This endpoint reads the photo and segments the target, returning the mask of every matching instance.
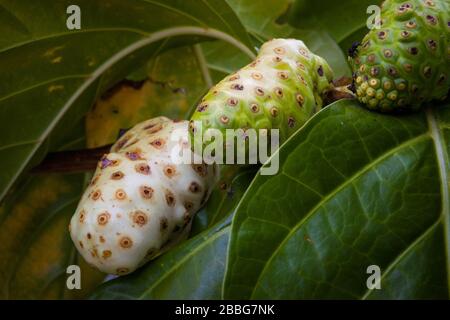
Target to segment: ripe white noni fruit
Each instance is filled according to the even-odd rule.
[[[139,124],[130,130],[112,146],[111,152],[101,159],[91,182],[80,201],[77,209],[71,220],[69,227],[72,239],[77,249],[88,263],[107,273],[121,275],[127,274],[186,238],[189,233],[193,216],[207,200],[218,175],[218,170],[215,165],[181,163],[174,155],[182,153],[192,156],[188,136],[188,121],[176,122],[164,117],[158,117]]]

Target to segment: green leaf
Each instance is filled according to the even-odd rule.
[[[104,279],[104,275],[88,266],[77,252],[67,231],[67,227],[78,202],[84,183],[83,175],[48,175],[43,177],[37,176],[28,179],[19,187],[13,191],[0,208],[0,261],[0,299],[54,299],[83,298]],[[82,290],[68,290],[66,284],[67,277],[66,268],[70,265],[79,265],[81,269],[82,281]]]
[[[442,106],[418,114],[403,116],[382,115],[363,109],[357,102],[348,100],[338,102],[321,111],[279,149],[280,171],[276,176],[257,176],[239,205],[233,222],[224,292],[225,298],[282,299],[315,298],[388,299],[449,298],[450,282],[450,222],[449,191],[450,105]],[[366,282],[370,275],[366,271],[371,264],[381,268],[381,290],[368,290]]]
[[[224,165],[221,169],[221,175],[220,180],[212,192],[210,197],[206,204],[196,215],[192,227],[191,236],[197,234],[202,231],[213,226],[222,220],[232,212],[241,199],[250,184],[256,173],[256,168],[240,168],[234,165]]]
[[[342,1],[328,0],[315,1],[305,0],[296,0],[290,13],[289,20],[290,24],[300,29],[316,29],[320,28],[330,33],[337,42],[340,42],[354,33],[358,31],[361,27],[365,26],[369,16],[366,12],[369,5],[381,5],[381,0],[346,0]],[[354,41],[361,40],[356,38]]]
[[[222,288],[230,227],[231,217],[235,207],[254,175],[254,170],[250,169],[237,175],[225,192],[219,188],[213,192],[212,198],[208,203],[207,207],[197,214],[191,235],[196,234],[195,236],[157,259],[148,263],[136,272],[128,276],[122,277],[108,282],[95,291],[91,298],[96,299],[220,299]],[[228,174],[224,176],[222,182],[227,181]],[[227,168],[228,172],[232,172],[234,168]]]
[[[50,138],[52,143],[58,143],[69,129],[82,117],[97,96],[112,84],[126,76],[131,70],[153,54],[181,45],[196,43],[205,38],[219,38],[253,56],[247,34],[229,6],[222,0],[183,2],[175,0],[132,0],[128,1],[112,0],[105,2],[86,0],[76,1],[82,12],[82,30],[69,31],[66,27],[66,8],[73,2],[66,0],[60,1],[42,0],[29,3],[7,0],[0,0],[0,31],[2,35],[0,46],[0,115],[0,156],[2,160],[2,171],[0,175],[0,200],[42,148],[44,142]]]
[[[351,75],[346,58],[336,41],[329,35],[327,31],[332,31],[323,29],[319,24],[306,28],[302,27],[297,29],[287,23],[287,18],[291,13],[292,0],[280,0],[261,3],[260,1],[248,0],[226,0],[236,12],[247,29],[255,38],[259,39],[259,44],[276,37],[283,38],[295,38],[304,41],[307,46],[315,53],[325,58],[332,67],[337,78],[346,75]],[[318,7],[322,6],[322,2],[316,2]],[[308,1],[309,4],[315,1]]]

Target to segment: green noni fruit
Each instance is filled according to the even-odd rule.
[[[203,132],[210,128],[218,129],[225,134],[225,129],[279,129],[280,144],[300,127],[315,113],[323,107],[323,94],[332,87],[332,70],[324,59],[312,53],[301,40],[289,39],[274,39],[263,44],[256,59],[251,63],[235,73],[228,76],[211,89],[204,97],[197,107],[191,119],[191,133],[196,132],[197,124],[201,124]]]
[[[381,13],[381,28],[371,30],[364,38],[361,44],[351,52],[350,62],[354,73],[354,86],[359,100],[369,108],[385,112],[409,110],[416,110],[431,100],[443,100],[447,97],[450,85],[449,73],[450,69],[450,0],[411,0],[407,1],[393,0],[387,0],[382,4]]]

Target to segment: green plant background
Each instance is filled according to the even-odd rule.
[[[448,159],[450,118],[448,103],[428,107],[426,112],[400,117],[389,116],[366,111],[354,100],[339,101],[321,111],[280,148],[280,174],[270,177],[260,176],[255,168],[243,171],[227,168],[207,205],[197,215],[190,239],[131,275],[112,280],[87,266],[77,253],[68,235],[67,226],[90,174],[30,174],[29,169],[40,162],[48,152],[103,146],[114,141],[119,130],[158,115],[188,119],[194,105],[210,87],[225,76],[250,62],[260,44],[272,38],[283,37],[302,39],[315,52],[329,60],[337,77],[351,75],[346,58],[346,50],[366,32],[367,6],[379,2],[365,0],[319,1],[297,0],[134,0],[76,1],[82,11],[82,30],[69,31],[66,27],[66,9],[73,1],[36,0],[31,2],[0,0],[0,188],[0,299],[44,299],[99,298],[142,299],[279,299],[319,298],[380,299],[450,298],[450,223]],[[66,266],[78,263],[82,269],[82,290],[66,290]],[[366,268],[377,264],[382,270],[382,290],[368,290]],[[144,44],[132,52],[126,51],[137,44]]]

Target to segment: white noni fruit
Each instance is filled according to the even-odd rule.
[[[139,124],[130,130],[112,146],[111,151],[101,159],[92,180],[81,199],[77,209],[71,220],[69,227],[72,239],[77,249],[88,263],[107,273],[121,275],[127,274],[186,238],[189,233],[193,216],[207,200],[219,173],[215,165],[181,163],[174,155],[182,153],[192,156],[188,136],[188,121],[176,122],[164,117],[158,117]]]

